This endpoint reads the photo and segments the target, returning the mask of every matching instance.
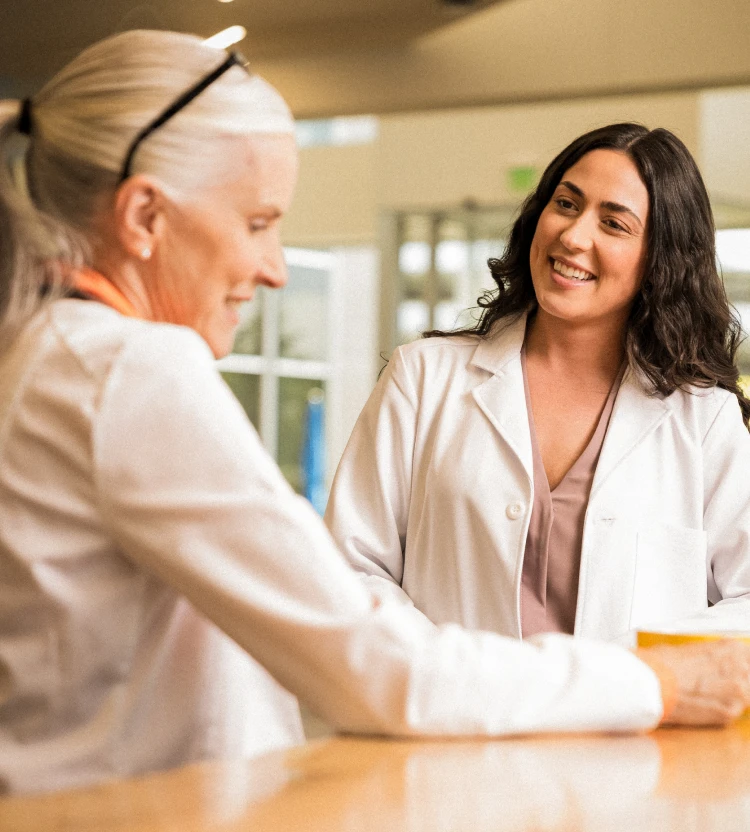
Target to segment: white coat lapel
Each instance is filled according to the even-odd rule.
[[[633,371],[627,369],[619,390],[596,469],[589,500],[593,498],[612,472],[628,454],[668,417],[671,411],[669,401],[657,396],[651,396],[646,393]]]
[[[480,342],[472,359],[472,365],[488,371],[493,375],[473,389],[473,396],[478,405],[518,458],[524,468],[530,483],[533,482],[533,462],[520,355],[525,332],[526,315],[520,319],[508,325],[499,332]]]

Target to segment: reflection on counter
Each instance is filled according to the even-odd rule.
[[[204,764],[148,777],[58,795],[0,800],[0,828],[23,832],[103,829],[109,832],[187,832],[210,829],[214,832],[289,832],[308,829],[317,832],[560,832],[746,832],[750,827],[750,722],[725,730],[663,730],[640,736],[522,738],[493,741],[420,742],[335,738],[244,762]]]

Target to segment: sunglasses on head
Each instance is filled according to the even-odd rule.
[[[232,51],[222,63],[185,92],[158,116],[139,132],[131,144],[125,157],[118,184],[121,183],[131,175],[131,168],[134,155],[143,140],[160,127],[188,104],[196,97],[225,73],[234,66],[239,66],[245,69],[248,73],[252,75],[248,62],[240,52]]]

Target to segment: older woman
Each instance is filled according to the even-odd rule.
[[[6,790],[58,788],[202,759],[246,755],[302,740],[296,701],[283,685],[343,730],[401,734],[498,734],[539,730],[648,728],[664,718],[666,704],[677,722],[727,722],[747,703],[748,652],[731,644],[635,655],[624,648],[552,636],[528,644],[453,627],[436,628],[392,603],[380,603],[357,581],[308,503],[292,493],[214,367],[214,359],[230,350],[241,303],[251,299],[257,286],[280,287],[286,280],[278,227],[292,195],[297,165],[291,116],[277,92],[247,70],[239,55],[218,53],[191,36],[160,32],[129,32],[91,46],[29,101],[4,103],[0,117],[0,340],[0,780]]]
[[[480,302],[483,312],[475,328],[426,339],[397,350],[361,416],[337,472],[327,516],[333,536],[372,589],[414,606],[435,623],[454,622],[514,637],[552,631],[627,642],[633,629],[653,627],[750,631],[750,403],[740,389],[734,358],[740,334],[716,269],[713,220],[705,187],[690,153],[673,133],[618,123],[578,137],[553,160],[521,210],[503,256],[489,262],[498,290]]]

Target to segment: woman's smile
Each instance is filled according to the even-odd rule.
[[[577,266],[572,265],[568,261],[554,257],[550,257],[549,260],[551,267],[551,276],[553,281],[564,288],[571,288],[583,286],[596,280],[596,275]]]

